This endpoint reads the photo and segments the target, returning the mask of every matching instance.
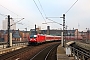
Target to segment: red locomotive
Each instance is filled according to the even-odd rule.
[[[30,44],[36,44],[45,42],[50,41],[60,41],[61,40],[61,36],[56,36],[48,35],[39,34],[35,35],[30,35],[30,37],[28,37],[29,43]]]

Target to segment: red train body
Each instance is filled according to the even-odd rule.
[[[29,44],[34,43],[38,43],[36,44],[45,42],[50,41],[60,41],[61,40],[61,36],[57,36],[47,35],[38,34],[36,35],[30,35],[28,38]],[[65,36],[65,40],[76,40],[77,38],[77,37],[73,36]],[[81,38],[83,37],[78,37],[78,39],[79,40],[83,39]]]

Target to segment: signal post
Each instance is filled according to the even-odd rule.
[[[59,18],[63,18],[63,29],[61,35],[62,33],[62,42],[61,42],[63,47],[65,47],[65,14],[62,15],[64,16]]]

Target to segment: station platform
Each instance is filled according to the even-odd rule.
[[[60,45],[57,47],[57,60],[75,60],[71,57],[68,57],[66,54],[65,48]]]
[[[3,54],[9,52],[22,48],[27,47],[25,45],[22,45],[18,46],[13,46],[8,48],[0,49],[0,54]]]

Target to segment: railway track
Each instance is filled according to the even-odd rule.
[[[55,44],[47,47],[42,50],[32,57],[30,60],[51,60],[49,56],[53,51],[55,49],[57,49],[57,47],[60,43],[56,44]],[[54,58],[54,60],[55,60],[55,59]]]
[[[0,55],[0,60],[30,60],[30,58],[34,56],[40,51],[47,47],[51,46],[55,46],[53,45],[57,46],[59,46],[54,44],[59,44],[59,42],[53,42],[51,43],[44,44],[37,46],[29,46],[15,51],[10,52]],[[47,57],[49,55],[48,53]],[[53,49],[53,48],[52,47],[52,49]],[[52,51],[52,50],[51,49],[51,51]]]
[[[30,49],[34,47],[32,46],[28,47],[27,47],[14,51],[3,54],[0,56],[0,60],[13,60],[22,58],[23,53],[25,53]],[[21,56],[21,54],[22,54],[22,55]]]

